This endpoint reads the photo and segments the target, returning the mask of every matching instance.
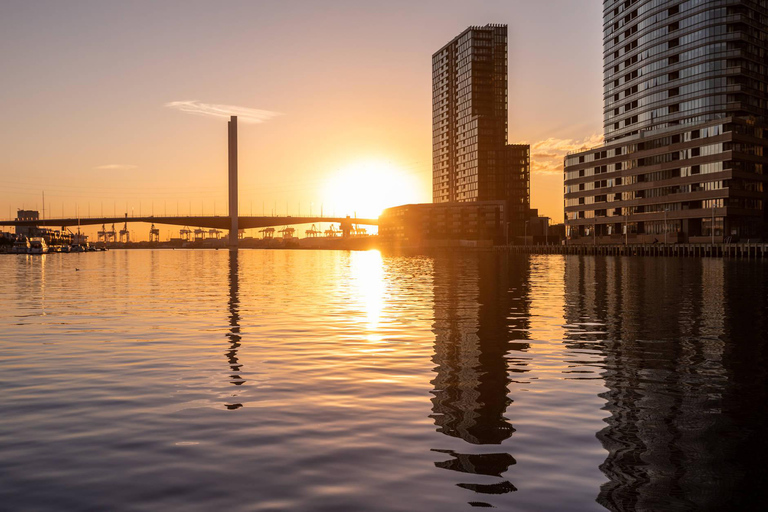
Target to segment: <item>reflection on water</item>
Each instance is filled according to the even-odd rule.
[[[234,385],[238,386],[242,385],[247,381],[240,375],[242,367],[237,356],[239,347],[241,346],[239,302],[239,282],[238,251],[229,251],[229,272],[228,276],[229,286],[229,322],[230,328],[226,335],[230,343],[230,347],[226,353],[227,359],[232,373],[230,382]],[[225,405],[227,409],[232,410],[242,407],[241,403],[229,403]]]
[[[568,260],[565,277],[569,292],[565,321],[573,327],[566,342],[569,349],[598,348],[605,359],[606,410],[610,413],[606,427],[596,435],[609,453],[600,468],[610,480],[600,487],[598,502],[611,510],[748,510],[760,503],[765,504],[766,419],[766,392],[766,369],[756,362],[766,358],[766,277],[764,267],[722,260],[658,261],[603,258]]]
[[[515,429],[505,415],[512,401],[509,397],[510,370],[507,356],[510,351],[524,351],[530,347],[525,343],[527,322],[524,280],[528,270],[526,264],[510,266],[507,260],[484,255],[477,257],[449,257],[435,261],[434,271],[435,315],[435,372],[432,415],[439,432],[462,439],[472,445],[498,445],[511,436]],[[434,463],[437,467],[468,473],[501,477],[516,460],[508,453],[459,454],[452,451],[442,451],[454,457],[447,461]],[[501,481],[488,484],[457,483],[461,487],[483,494],[499,494],[517,490],[509,481]],[[524,361],[516,357],[514,372],[526,372]]]
[[[766,502],[768,446],[768,270],[760,263],[720,260],[531,256],[473,253],[418,257],[324,251],[112,251],[107,253],[0,257],[4,286],[0,353],[0,510],[156,509],[213,510],[466,510],[480,506],[522,511],[761,510]]]

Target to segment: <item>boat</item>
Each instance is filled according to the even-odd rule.
[[[72,253],[80,253],[85,252],[85,250],[83,246],[79,244],[74,244],[69,247],[69,252]]]
[[[39,238],[30,238],[29,245],[28,254],[44,254],[48,252],[48,247],[44,239],[45,238]]]
[[[29,241],[25,238],[23,238],[14,242],[11,252],[15,254],[27,254],[29,250],[30,246]]]

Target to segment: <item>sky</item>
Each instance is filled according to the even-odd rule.
[[[275,214],[375,215],[383,206],[431,201],[431,55],[468,26],[501,23],[509,25],[509,142],[532,144],[532,206],[559,223],[563,217],[562,156],[568,151],[598,144],[602,133],[602,91],[601,2],[584,0],[402,1],[329,0],[235,1],[78,1],[3,0],[0,6],[0,215],[4,219],[20,208],[42,209],[44,191],[46,217],[128,214],[225,214],[227,197],[227,114],[239,114],[240,214]]]

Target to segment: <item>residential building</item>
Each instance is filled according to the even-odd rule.
[[[768,178],[764,173],[768,159],[765,148],[768,143],[768,104],[766,56],[768,48],[768,6],[764,0],[605,0],[604,5],[604,146],[568,155],[565,159],[565,225],[571,243],[718,241],[766,237]]]
[[[507,79],[507,25],[491,25],[469,27],[432,56],[433,112],[433,203],[444,203],[505,200],[510,230],[513,235],[522,235],[530,204],[530,147],[526,145],[507,145],[508,123]]]

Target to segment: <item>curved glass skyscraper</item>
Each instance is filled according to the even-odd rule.
[[[605,0],[603,4],[604,119],[605,145],[565,157],[565,220],[568,237],[572,243],[722,242],[768,237],[768,150],[768,91],[768,0]]]
[[[750,116],[764,117],[768,114],[766,84],[766,0],[692,0],[684,1],[636,0],[604,1],[604,130],[606,141],[637,134],[642,131],[703,122],[731,116]]]

